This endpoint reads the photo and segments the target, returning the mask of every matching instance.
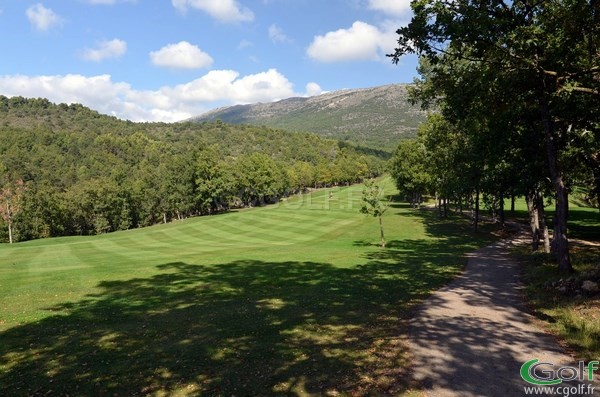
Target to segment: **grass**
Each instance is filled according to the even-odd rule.
[[[575,199],[570,201],[568,226],[569,238],[596,241],[600,241],[600,209],[587,206],[580,200]],[[526,204],[524,198],[518,198],[515,203],[515,214],[510,214],[510,200],[505,201],[506,214],[510,217],[522,220],[524,222],[528,222],[528,213]],[[548,223],[548,227],[551,228],[552,224],[551,220],[554,215],[554,204],[545,207]]]
[[[339,395],[392,394],[406,391],[410,362],[405,350],[406,322],[415,304],[458,274],[466,262],[462,255],[490,241],[489,233],[472,234],[467,223],[457,216],[452,223],[439,222],[432,211],[418,211],[394,203],[383,219],[389,248],[378,248],[378,221],[358,214],[361,186],[332,189],[332,199],[327,190],[293,198],[278,205],[94,237],[71,237],[0,246],[0,395]],[[390,179],[385,180],[387,192],[394,194]]]
[[[596,246],[577,245],[572,247],[571,254],[573,265],[576,271],[575,275],[569,276],[559,272],[556,265],[547,255],[540,253],[531,254],[528,247],[520,247],[515,251],[523,265],[524,278],[526,285],[526,296],[537,317],[544,321],[548,328],[566,342],[578,358],[589,360],[596,360],[600,355],[600,297],[573,296],[572,294],[563,295],[555,288],[550,285],[560,280],[581,278],[581,274],[588,272],[600,266],[600,249]]]
[[[561,294],[552,284],[566,279],[579,280],[587,279],[586,274],[594,271],[600,267],[600,246],[596,243],[600,242],[600,213],[597,208],[586,207],[581,201],[572,201],[570,204],[568,229],[571,242],[571,261],[576,272],[573,276],[560,273],[552,257],[540,252],[531,254],[529,246],[520,247],[514,250],[523,266],[523,273],[526,286],[526,296],[537,317],[544,321],[547,327],[562,338],[580,359],[594,360],[600,357],[600,296],[576,296],[576,294]],[[527,211],[524,201],[519,200],[516,206],[517,218],[527,219]],[[551,219],[554,211],[548,207],[548,218]]]

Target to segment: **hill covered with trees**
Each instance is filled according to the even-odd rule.
[[[265,127],[226,124],[219,121],[211,123],[135,123],[100,114],[81,105],[54,104],[45,99],[0,96],[0,241],[18,241],[55,236],[97,234],[151,225],[191,216],[213,214],[235,207],[262,205],[310,188],[352,183],[382,173],[384,161],[377,152],[322,138],[312,134],[293,134]]]
[[[228,123],[262,125],[293,131],[312,132],[325,137],[352,142],[363,145],[392,151],[400,139],[415,136],[418,127],[425,119],[425,112],[421,111],[418,106],[411,105],[408,100],[407,85],[398,84],[371,88],[337,91],[313,97],[303,98],[291,98],[271,103],[262,103],[221,108],[196,117],[190,120],[199,122],[221,120]]]

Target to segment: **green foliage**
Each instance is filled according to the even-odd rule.
[[[556,215],[554,221],[554,244],[558,265],[564,271],[571,271],[567,236],[568,194],[574,183],[587,183],[591,192],[598,193],[600,125],[600,93],[598,89],[600,32],[597,16],[600,10],[596,1],[488,2],[457,0],[450,5],[445,0],[423,0],[410,3],[415,14],[410,23],[398,30],[398,46],[391,56],[395,63],[405,54],[413,53],[421,56],[420,72],[422,77],[413,91],[413,99],[424,106],[437,105],[444,119],[463,146],[462,155],[449,142],[433,151],[431,159],[442,158],[452,177],[437,186],[436,191],[445,196],[470,190],[484,193],[490,203],[503,203],[502,197],[508,194],[545,193],[556,197]]]
[[[374,180],[370,180],[365,182],[362,194],[362,205],[360,209],[360,212],[367,215],[375,217],[381,217],[386,212],[389,207],[384,201],[383,190]]]
[[[403,195],[414,205],[418,205],[421,201],[422,196],[431,190],[433,176],[432,175],[431,162],[423,144],[420,140],[414,139],[403,141],[399,144],[390,161],[390,171],[392,176],[401,195]]]
[[[353,183],[365,177],[380,175],[384,160],[351,145],[324,139],[312,134],[290,133],[263,127],[229,125],[222,123],[134,123],[100,115],[80,105],[55,105],[43,99],[9,98],[0,96],[0,172],[3,181],[0,187],[22,180],[27,187],[22,200],[22,210],[10,217],[16,241],[55,236],[99,234],[146,226],[192,216],[219,213],[234,207],[263,205],[311,187],[321,187]],[[0,230],[8,229],[8,217],[0,221]],[[7,233],[0,231],[0,241],[8,241]]]
[[[374,180],[366,181],[362,194],[362,204],[360,210],[361,213],[378,218],[380,228],[381,242],[381,247],[385,249],[385,241],[382,217],[389,207],[389,203],[385,203],[383,195],[384,191]]]

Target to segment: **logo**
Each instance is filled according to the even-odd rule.
[[[593,381],[594,377],[594,372],[600,368],[600,361],[591,361],[586,364],[584,361],[580,361],[577,367],[569,366],[558,367],[551,363],[541,362],[537,358],[524,363],[521,367],[520,372],[522,379],[531,384],[541,386],[548,386],[561,384],[564,381],[573,381],[577,380],[582,381]]]

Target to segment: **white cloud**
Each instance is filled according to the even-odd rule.
[[[274,24],[273,24],[269,27],[268,31],[269,37],[273,43],[287,43],[291,42],[291,39],[285,34],[281,28]]]
[[[172,6],[184,13],[189,7],[203,11],[219,21],[226,22],[246,22],[254,20],[254,15],[252,11],[246,7],[242,6],[235,0],[172,0]]]
[[[125,41],[118,39],[111,40],[106,40],[98,43],[98,45],[96,48],[84,50],[83,54],[83,58],[88,61],[99,62],[105,59],[113,58],[117,58],[125,54],[127,50],[127,44]]]
[[[305,96],[316,96],[325,93],[325,92],[320,86],[320,85],[314,82],[311,82],[306,85],[306,91]]]
[[[26,15],[28,19],[35,29],[44,32],[49,30],[53,28],[62,26],[64,21],[62,17],[61,17],[52,10],[43,6],[40,2],[36,4],[31,6],[26,10]]]
[[[318,61],[330,63],[335,62],[367,60],[377,60],[381,59],[381,52],[387,48],[385,44],[389,40],[388,33],[379,29],[379,28],[361,21],[357,21],[348,29],[340,29],[336,31],[330,32],[322,36],[315,36],[312,43],[307,50],[307,54],[312,58]]]
[[[117,3],[124,2],[130,2],[132,3],[138,1],[136,0],[86,0],[86,2],[92,5],[113,5]]]
[[[238,46],[237,49],[240,50],[251,47],[254,45],[253,43],[245,39],[241,41]]]
[[[8,96],[20,95],[27,97],[45,97],[54,102],[81,103],[94,108],[102,112],[109,113],[113,107],[117,110],[120,99],[132,89],[125,83],[113,83],[109,75],[103,75],[91,77],[70,74],[63,76],[37,76],[33,77],[20,75],[14,76],[0,76],[0,90]]]
[[[150,57],[153,64],[160,67],[187,69],[195,69],[209,67],[213,64],[213,60],[210,56],[195,45],[193,45],[186,41],[182,41],[175,44],[170,44],[157,51],[150,52]]]
[[[203,113],[216,105],[261,102],[268,102],[294,96],[301,96],[305,94],[294,92],[292,83],[274,68],[264,72],[243,76],[232,70],[214,70],[197,79],[187,83],[174,86],[165,86],[155,90],[137,91],[127,83],[112,81],[111,75],[102,75],[89,77],[76,74],[48,76],[0,76],[0,92],[7,96],[44,97],[54,102],[79,103],[105,114],[111,114],[121,118],[136,121],[161,121],[170,122],[179,121]],[[316,93],[320,88],[315,82],[307,85],[307,95]]]
[[[411,8],[410,6],[411,0],[369,0],[368,8],[383,12],[390,15],[397,17],[401,16],[405,16],[411,12]]]
[[[238,71],[228,70],[214,70],[199,78],[188,83],[162,89],[160,90],[168,96],[182,102],[205,102],[226,101],[232,103],[249,103],[278,100],[295,95],[292,84],[289,80],[275,69],[269,69],[268,71],[240,77]]]

